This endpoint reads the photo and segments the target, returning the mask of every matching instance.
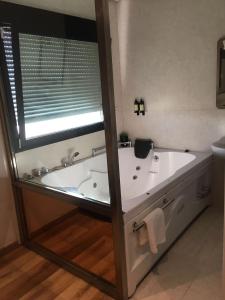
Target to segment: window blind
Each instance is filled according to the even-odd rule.
[[[100,72],[99,66],[98,47],[97,43],[34,35],[20,33],[19,38],[21,67],[24,111],[25,122],[33,122],[74,115],[102,110],[102,102]]]
[[[12,38],[11,27],[9,26],[2,26],[4,27],[0,27],[1,31],[1,36],[3,41],[3,45],[5,54],[6,63],[8,74],[11,92],[13,104],[14,112],[14,113],[15,114],[17,129],[19,133],[18,118],[18,113],[16,97],[15,78],[14,62],[13,57],[12,42]]]

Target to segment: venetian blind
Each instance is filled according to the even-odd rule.
[[[41,36],[20,33],[19,37],[21,68],[22,76],[23,98],[25,122],[31,122],[80,114],[88,112],[100,111],[102,107],[101,85],[100,76],[98,52],[98,43]]]
[[[11,27],[7,26],[2,26],[4,27],[0,27],[1,31],[1,37],[3,41],[3,45],[5,54],[5,57],[8,74],[11,92],[13,103],[14,111],[17,124],[17,128],[19,132],[18,120],[18,116],[17,105],[16,97],[15,78],[14,62],[13,58],[12,41]]]

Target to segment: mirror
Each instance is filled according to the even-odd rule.
[[[1,68],[4,72],[4,87],[7,92],[6,103],[9,113],[8,118],[10,126],[9,134],[12,142],[18,182],[25,217],[26,241],[31,242],[33,249],[46,248],[55,261],[61,259],[72,267],[79,267],[88,272],[87,277],[93,275],[93,283],[99,277],[109,282],[110,288],[115,282],[114,252],[107,163],[105,145],[104,116],[102,110],[101,84],[94,0],[75,0],[73,1],[62,1],[61,6],[52,1],[47,8],[44,3],[39,2],[40,7],[36,9],[30,7],[0,2],[1,52]],[[21,4],[30,4],[28,0],[16,1]],[[49,11],[40,10],[39,8],[49,9]],[[52,190],[60,193],[51,194]],[[53,13],[54,9],[61,13]],[[70,15],[60,14],[69,12]]]
[[[23,198],[29,239],[33,242],[49,250],[53,253],[74,265],[78,266],[91,273],[100,277],[113,284],[116,283],[114,255],[113,236],[112,223],[110,218],[102,216],[96,213],[92,213],[73,204],[70,204],[50,196],[41,194],[30,190],[23,190]]]
[[[8,76],[10,96],[8,100],[11,112],[10,121],[13,127],[12,131],[16,163],[19,179],[34,184],[48,187],[73,196],[106,205],[110,205],[107,164],[105,149],[104,118],[102,108],[102,102],[98,44],[94,0],[89,1],[89,6],[79,0],[66,2],[65,8],[61,7],[63,12],[66,7],[71,16],[19,6],[16,8],[18,17],[12,16],[11,23],[1,21],[2,44]],[[32,19],[26,18],[21,23],[20,16],[31,14]],[[54,10],[54,3],[50,5],[49,10]]]
[[[217,95],[216,102],[217,108],[224,109],[225,107],[225,38],[221,38],[218,42],[217,49]]]

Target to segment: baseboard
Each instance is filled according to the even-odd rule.
[[[15,250],[20,247],[20,246],[19,242],[14,242],[7,246],[2,248],[1,250],[0,248],[0,256],[3,256],[9,253],[14,250]]]
[[[41,234],[45,232],[51,228],[59,224],[69,218],[75,215],[79,210],[80,209],[76,207],[62,216],[61,216],[54,220],[49,222],[50,223],[46,224],[40,228],[29,234],[29,239],[32,239],[39,236]]]

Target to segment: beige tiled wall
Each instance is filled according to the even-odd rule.
[[[16,154],[16,159],[18,171],[21,178],[24,173],[31,173],[31,169],[45,167],[50,168],[61,165],[61,159],[70,157],[74,152],[79,152],[80,154],[76,159],[81,159],[90,156],[92,152],[92,148],[96,148],[105,145],[105,138],[104,131],[100,131],[98,132],[71,139],[49,145],[22,152]]]
[[[118,24],[117,8],[117,4],[115,1],[111,0],[110,2],[109,0],[110,18],[110,26],[112,42],[112,49],[113,71],[114,87],[115,105],[116,114],[117,128],[117,132],[118,134],[122,131],[124,126],[123,121],[123,115],[122,98],[121,77],[121,69],[119,55]]]
[[[117,6],[118,12],[119,41],[122,89],[124,128],[132,137],[151,137],[159,146],[173,148],[199,150],[209,150],[211,144],[225,134],[225,110],[217,110],[216,105],[216,78],[217,40],[225,35],[225,0],[219,0],[191,0],[187,1],[173,0],[121,0]],[[133,101],[137,96],[145,98],[147,109],[146,116],[137,117],[133,112]],[[222,165],[217,163],[215,175],[221,173],[218,169]]]
[[[5,149],[3,141],[2,129],[0,125],[0,249],[1,249],[18,240],[18,235],[14,203],[13,196],[7,163]]]

